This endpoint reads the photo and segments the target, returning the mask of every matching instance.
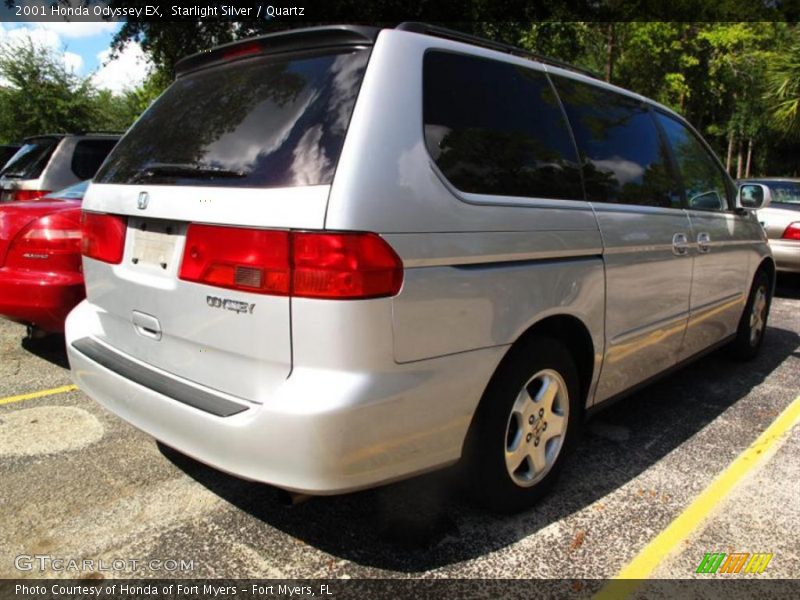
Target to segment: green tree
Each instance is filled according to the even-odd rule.
[[[787,45],[783,51],[774,54],[767,70],[767,82],[764,97],[770,109],[771,124],[774,129],[788,137],[800,138],[800,27],[796,26],[790,31],[794,41]]]
[[[91,76],[80,77],[66,67],[60,55],[49,48],[38,46],[29,39],[19,43],[0,43],[0,143],[18,141],[26,137],[47,133],[87,131],[125,131],[163,90],[167,83],[157,74],[152,74],[139,86],[117,94],[107,90],[99,90],[93,85]]]
[[[13,44],[6,42],[0,44],[0,122],[0,140],[7,142],[38,134],[84,130],[91,128],[94,122],[94,107],[92,102],[95,92],[89,78],[80,78],[67,68],[61,58],[53,51],[35,44],[29,39]]]

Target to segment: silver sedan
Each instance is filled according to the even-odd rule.
[[[745,180],[747,182],[764,184],[770,188],[772,200],[769,206],[758,211],[758,217],[766,232],[778,270],[788,272],[800,272],[800,179],[766,178],[762,179]]]

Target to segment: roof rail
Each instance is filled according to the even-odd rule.
[[[553,66],[573,71],[595,79],[600,79],[599,75],[588,69],[583,68],[520,48],[507,44],[435,25],[418,22],[403,22],[395,29],[417,33],[424,34],[445,39],[462,42],[512,55],[533,60]]]
[[[113,130],[98,130],[94,131],[78,131],[72,134],[66,134],[69,135],[124,135],[125,131]]]

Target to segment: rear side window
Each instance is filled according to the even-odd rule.
[[[458,189],[465,192],[496,195],[583,200],[579,167],[568,129],[556,96],[545,74],[514,65],[467,55],[430,51],[424,57],[423,110],[425,141],[432,158],[447,179]]]
[[[97,171],[104,160],[115,145],[117,140],[82,140],[77,143],[74,150],[71,167],[75,175],[81,179],[91,179]]]
[[[22,146],[3,168],[0,175],[8,177],[23,179],[35,179],[39,177],[62,138],[47,137],[27,139]]]
[[[95,182],[256,187],[305,186],[331,182],[369,55],[368,50],[256,57],[212,67],[179,77],[140,118],[114,150],[95,178]]]
[[[660,113],[656,113],[671,146],[685,189],[687,207],[694,209],[723,211],[728,209],[728,194],[725,176],[709,152],[691,131],[686,126],[674,119]]]
[[[681,208],[680,188],[671,170],[667,149],[660,136],[654,120],[647,107],[630,98],[564,77],[555,77],[554,82],[570,120],[582,162],[587,198],[591,201],[673,208]]]

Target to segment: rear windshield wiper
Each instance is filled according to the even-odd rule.
[[[137,174],[140,178],[146,178],[162,176],[171,176],[201,179],[228,178],[241,178],[247,175],[244,171],[229,170],[222,168],[198,164],[186,163],[151,163],[138,171]]]
[[[24,177],[24,173],[18,172],[2,172],[1,174],[0,172],[0,177],[16,178],[20,178]]]

